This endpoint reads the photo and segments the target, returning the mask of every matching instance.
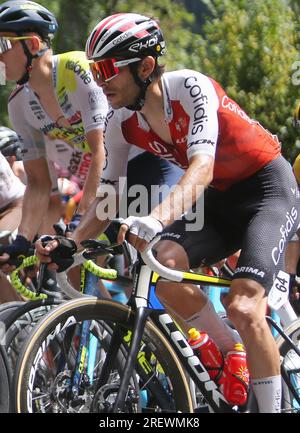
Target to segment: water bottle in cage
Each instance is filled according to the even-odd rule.
[[[232,351],[228,352],[225,357],[223,371],[219,384],[224,396],[229,403],[236,405],[242,405],[246,404],[249,385],[249,373],[246,360],[246,354],[243,344],[237,343]]]
[[[224,362],[222,353],[221,352],[215,343],[208,335],[206,332],[199,332],[196,328],[192,328],[188,331],[189,337],[188,341],[194,352],[198,355],[201,362],[207,370],[210,376],[214,381],[218,382],[222,374],[222,370]]]

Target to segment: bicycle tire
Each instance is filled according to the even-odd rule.
[[[128,306],[107,300],[101,300],[92,297],[84,299],[77,299],[67,302],[45,316],[37,325],[24,346],[16,367],[14,385],[15,408],[17,413],[33,412],[32,401],[34,397],[33,391],[34,375],[38,369],[38,364],[42,358],[42,348],[47,349],[50,343],[61,330],[67,328],[69,323],[77,323],[86,320],[93,320],[130,330],[131,330],[134,317],[134,313]],[[151,340],[151,354],[155,353],[155,363],[161,367],[164,373],[171,382],[174,402],[174,411],[183,412],[193,412],[193,406],[188,383],[183,369],[174,351],[166,339],[149,319],[146,323],[143,339],[144,344],[150,346]]]
[[[10,313],[10,312],[15,310],[21,306],[25,304],[25,302],[23,301],[11,301],[13,302],[8,302],[0,305],[0,313],[1,321],[4,317],[5,319]]]
[[[3,320],[6,329],[5,344],[7,355],[10,365],[11,370],[14,371],[16,360],[23,343],[37,322],[53,308],[60,304],[60,302],[52,299],[29,301],[18,306],[11,307],[3,312],[0,312],[0,320]]]
[[[294,397],[293,393],[289,387],[290,386],[300,399],[300,356],[293,350],[289,346],[282,336],[278,335],[276,339],[277,346],[280,352],[281,366],[282,370],[289,376],[289,386],[288,386],[286,381],[282,377],[282,391],[281,412],[295,412],[300,413],[300,405]],[[300,319],[297,319],[284,330],[285,334],[292,340],[298,349],[300,349]]]
[[[11,385],[11,373],[8,362],[6,354],[2,346],[0,346],[0,413],[10,413],[10,403],[11,391],[10,393]]]

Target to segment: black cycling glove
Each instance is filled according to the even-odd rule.
[[[11,245],[6,246],[1,248],[1,254],[5,253],[9,254],[9,255],[11,259],[15,259],[21,256],[26,256],[28,253],[31,246],[31,242],[21,235],[17,235],[16,238]]]
[[[73,264],[74,260],[73,255],[77,250],[76,243],[72,240],[62,236],[56,236],[53,238],[59,242],[58,248],[51,252],[50,256],[55,263],[59,266],[56,272],[61,272],[67,269]]]
[[[43,236],[41,239],[44,244],[48,241],[53,240],[58,241],[59,245],[49,255],[54,263],[55,263],[59,266],[56,272],[62,272],[69,268],[74,262],[73,255],[77,250],[76,243],[72,240],[63,236]]]

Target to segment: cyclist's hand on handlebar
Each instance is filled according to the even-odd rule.
[[[138,251],[143,252],[147,247],[149,242],[159,233],[163,230],[163,226],[161,222],[155,218],[151,216],[141,217],[137,217],[131,216],[124,220],[120,228],[118,236],[118,243],[124,242],[126,236],[128,240]],[[126,235],[127,231],[129,233]]]
[[[21,235],[17,235],[15,240],[9,245],[0,247],[0,266],[1,270],[5,273],[9,273],[13,271],[17,265],[19,265],[22,260],[28,253],[31,246],[31,242]]]
[[[49,268],[55,269],[59,272],[66,270],[73,262],[73,254],[77,251],[77,247],[74,241],[66,238],[62,236],[43,236],[35,243],[36,249],[36,253],[39,259],[43,263],[50,263]]]
[[[42,236],[42,237],[38,239],[35,243],[35,253],[41,263],[45,263],[52,264],[48,267],[53,269],[57,269],[59,267],[54,263],[53,263],[51,258],[50,253],[58,247],[58,241],[54,239],[54,236]]]
[[[10,256],[6,253],[2,253],[4,254],[0,255],[0,270],[6,274],[10,273],[11,272],[15,269],[15,266],[10,265],[8,262],[10,258]]]

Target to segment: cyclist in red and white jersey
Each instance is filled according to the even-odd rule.
[[[106,162],[97,198],[74,234],[69,246],[71,254],[82,240],[95,236],[109,224],[109,216],[103,212],[103,203],[108,203],[107,197],[101,197],[108,184],[118,191],[119,177],[125,175],[125,162],[130,148],[135,145],[168,159],[184,168],[185,172],[169,196],[146,217],[129,217],[121,227],[118,240],[123,242],[126,231],[129,231],[129,241],[140,251],[144,250],[155,235],[163,230],[162,240],[157,247],[158,259],[167,266],[185,270],[196,267],[203,263],[214,263],[241,249],[230,292],[226,299],[227,314],[239,332],[247,350],[247,361],[260,412],[276,412],[280,410],[281,386],[279,353],[265,318],[267,294],[282,267],[285,245],[297,228],[299,217],[299,193],[290,165],[281,155],[278,139],[249,117],[226,93],[216,81],[198,72],[189,69],[165,73],[163,67],[158,64],[158,57],[164,53],[165,43],[161,30],[155,20],[138,14],[116,14],[103,19],[92,31],[86,45],[86,51],[95,79],[104,92],[112,108],[107,117],[105,133]],[[234,343],[233,335],[223,324],[205,297],[195,286],[160,283],[159,294],[163,301],[192,327],[207,331],[224,353],[230,351]],[[42,260],[50,262],[49,251],[61,247],[61,241],[54,240],[44,249],[39,241],[37,247]],[[204,216],[200,206],[204,191]]]

